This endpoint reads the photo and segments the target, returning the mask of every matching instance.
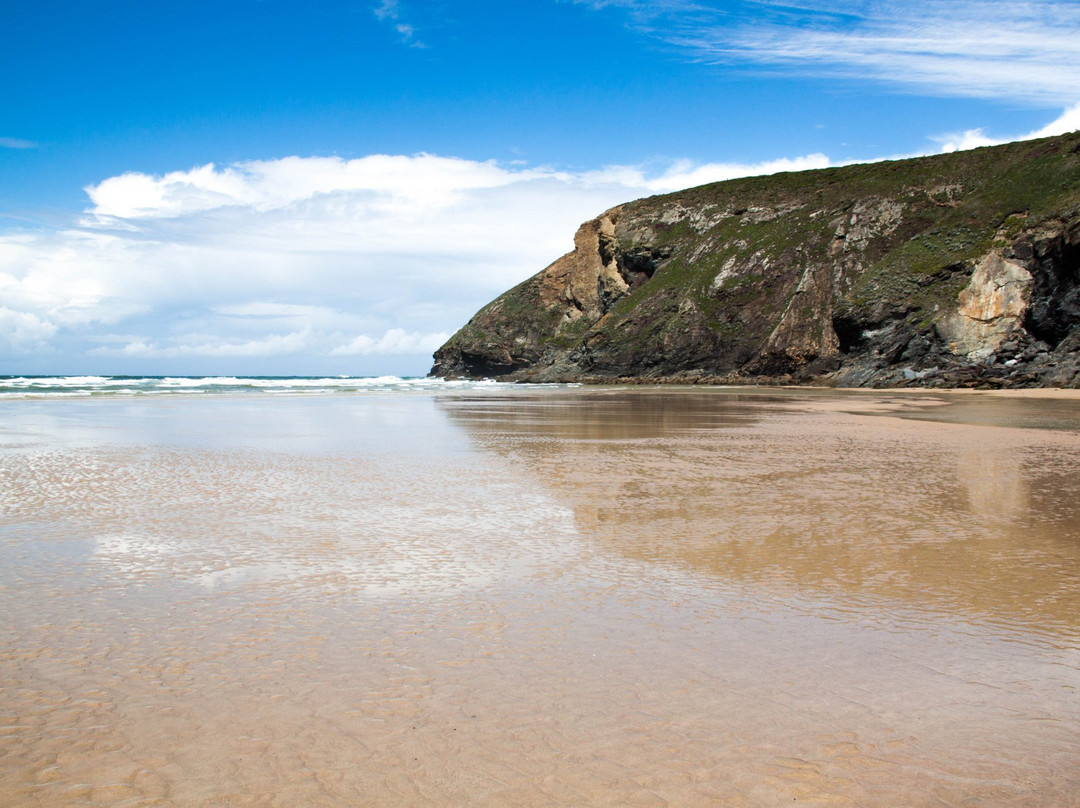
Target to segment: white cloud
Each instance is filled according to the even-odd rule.
[[[982,128],[975,128],[962,133],[936,138],[941,144],[941,152],[947,152],[961,151],[992,145],[999,142],[986,136]]]
[[[43,320],[34,314],[22,311],[15,311],[6,307],[0,307],[0,345],[5,345],[9,351],[24,349],[28,347],[35,347],[44,343],[56,333],[56,326]]]
[[[596,7],[613,5],[627,8],[640,29],[690,53],[696,60],[737,65],[756,65],[811,74],[873,80],[946,96],[1007,99],[1042,105],[1070,104],[1080,98],[1080,5],[1072,0],[917,0],[909,3],[890,0],[747,0],[717,5],[682,0],[660,0],[652,2],[585,2]]]
[[[432,353],[449,338],[450,334],[443,332],[426,334],[414,333],[407,333],[402,329],[395,328],[388,331],[378,340],[362,335],[355,338],[348,343],[334,348],[330,354],[337,356],[368,355],[398,355],[421,354],[428,355]]]
[[[93,349],[89,353],[94,356],[109,357],[171,359],[184,357],[238,358],[291,356],[311,351],[321,340],[308,330],[283,334],[271,334],[262,339],[242,341],[221,341],[214,336],[200,335],[186,335],[170,345],[164,345],[158,342],[141,339],[134,339],[118,348],[104,347]]]
[[[0,338],[24,361],[45,350],[106,360],[174,360],[204,357],[242,361],[254,357],[321,358],[343,362],[349,357],[404,356],[426,357],[484,303],[570,249],[577,225],[611,206],[641,196],[737,176],[827,165],[821,154],[754,165],[672,163],[653,173],[631,165],[579,173],[419,154],[414,156],[374,155],[353,160],[313,157],[202,166],[157,176],[127,172],[86,188],[91,204],[71,226],[52,231],[0,234]],[[298,365],[282,364],[281,372],[303,372]]]
[[[422,154],[414,156],[374,155],[351,160],[334,157],[290,157],[268,161],[252,161],[219,168],[214,163],[157,177],[134,172],[107,179],[85,189],[94,206],[89,212],[100,220],[113,219],[171,218],[232,207],[251,208],[261,212],[280,210],[330,194],[354,193],[353,202],[364,199],[356,192],[370,192],[375,208],[395,210],[408,205],[423,206],[452,204],[468,191],[499,186],[545,174],[525,171],[510,175],[493,162],[479,162]]]
[[[232,305],[216,306],[212,308],[215,313],[230,317],[268,319],[286,319],[316,317],[325,318],[333,316],[333,310],[326,307],[253,301]]]
[[[357,159],[289,157],[274,161],[255,161],[219,168],[213,164],[155,177],[139,173],[123,174],[84,189],[94,204],[84,224],[91,227],[125,226],[138,229],[144,220],[173,219],[236,208],[267,214],[288,210],[292,222],[300,209],[305,215],[300,218],[325,221],[339,216],[362,215],[367,217],[409,220],[474,204],[483,192],[509,188],[578,187],[588,190],[616,186],[656,191],[668,191],[723,179],[827,166],[828,157],[817,154],[753,164],[721,163],[695,165],[688,161],[675,161],[659,176],[651,177],[639,166],[615,166],[576,174],[552,169],[508,168],[491,161],[481,162],[422,154],[414,156],[375,155]]]
[[[752,165],[731,163],[713,163],[696,166],[688,161],[677,163],[661,176],[647,180],[642,177],[642,182],[653,191],[657,193],[664,193],[704,184],[754,175],[763,175],[828,167],[832,163],[825,154],[816,153],[796,158],[783,158]]]
[[[338,357],[365,356],[405,356],[418,355],[429,356],[450,337],[448,332],[439,332],[425,334],[405,331],[399,328],[389,329],[380,337],[373,338],[365,335],[347,337],[339,333],[329,334],[306,328],[298,331],[268,335],[263,338],[241,341],[222,341],[211,335],[187,334],[169,344],[141,338],[132,338],[114,346],[102,346],[89,351],[90,355],[103,357],[169,359],[192,357],[221,358],[285,357],[316,354]],[[0,309],[0,322],[4,316]]]
[[[1064,111],[1062,115],[1047,125],[1031,133],[1027,139],[1054,136],[1080,130],[1080,102]]]
[[[1080,103],[1067,109],[1055,120],[1043,127],[1025,134],[1003,138],[991,138],[980,128],[968,130],[962,133],[942,136],[934,139],[940,143],[942,152],[951,152],[1021,140],[1028,140],[1065,134],[1080,129]]]

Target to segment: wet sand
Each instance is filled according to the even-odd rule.
[[[9,402],[0,431],[0,802],[14,806],[661,805],[1080,806],[1080,400],[1074,397],[746,391],[527,389],[479,394]]]

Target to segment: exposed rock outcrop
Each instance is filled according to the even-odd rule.
[[[1080,133],[928,158],[729,181],[623,204],[580,226],[573,251],[485,307],[435,354],[434,375],[537,381],[699,381],[729,383],[816,383],[853,386],[1080,386]]]
[[[1006,339],[1022,328],[1023,319],[1029,310],[1033,276],[1021,263],[1003,258],[999,252],[993,250],[977,265],[969,283],[958,295],[958,308],[939,320],[936,327],[951,354],[972,359],[985,359],[999,349]]]

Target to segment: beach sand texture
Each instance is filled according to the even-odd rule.
[[[432,394],[8,401],[0,428],[0,806],[465,806],[1080,805],[1080,401],[1075,397],[745,390],[523,389]]]

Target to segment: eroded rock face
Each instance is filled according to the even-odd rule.
[[[433,374],[531,381],[659,381],[737,383],[818,383],[842,385],[1013,386],[1080,385],[1080,132],[1062,137],[922,159],[731,181],[623,204],[580,226],[573,251],[485,307],[436,353]]]
[[[985,257],[977,266],[968,285],[959,293],[957,310],[942,318],[938,329],[951,352],[972,359],[982,359],[990,356],[1011,336],[1020,328],[1028,312],[1033,284],[1033,275],[1020,263],[1005,259],[995,250]]]
[[[539,304],[545,308],[559,306],[563,307],[563,320],[573,322],[583,317],[594,319],[600,316],[609,304],[627,291],[630,286],[620,273],[611,244],[615,231],[614,221],[618,214],[617,208],[580,226],[574,238],[575,249],[555,262],[542,273]]]
[[[784,311],[776,328],[769,336],[763,353],[765,357],[780,356],[795,366],[809,360],[836,356],[839,352],[839,341],[832,322],[832,304],[835,294],[833,274],[830,267],[818,264],[808,266],[803,270],[798,284]]]

